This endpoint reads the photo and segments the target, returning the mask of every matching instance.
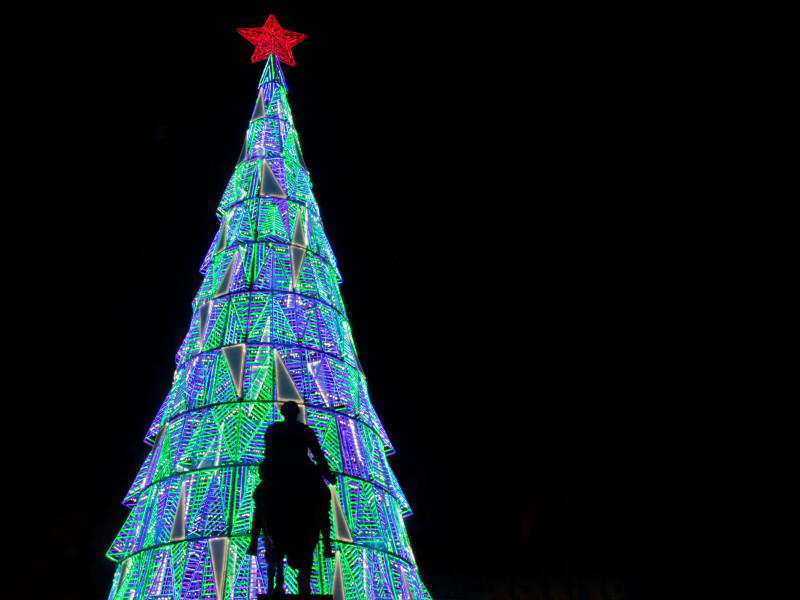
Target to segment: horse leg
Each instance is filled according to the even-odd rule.
[[[275,575],[276,569],[274,565],[268,562],[267,569],[267,574],[268,578],[267,583],[268,584],[267,589],[267,595],[273,595],[275,588]]]
[[[261,532],[264,528],[263,521],[260,509],[256,506],[251,523],[251,538],[249,546],[246,552],[249,555],[257,555],[258,551],[258,538]]]
[[[336,556],[333,550],[332,551],[330,532],[331,532],[331,525],[329,517],[329,513],[331,504],[331,499],[330,494],[327,494],[324,500],[320,505],[318,515],[318,526],[322,539],[322,556],[325,558],[332,558]]]
[[[273,593],[277,595],[282,595],[285,593],[283,588],[284,580],[284,553],[276,549],[275,554],[274,568],[275,572],[275,586]]]
[[[267,594],[271,594],[275,588],[275,547],[272,542],[272,541],[267,533],[267,529],[265,525],[264,530],[264,559],[267,563]]]
[[[265,540],[265,556],[267,564],[267,569],[268,583],[267,594],[273,594],[275,587],[276,565],[275,553],[269,538],[265,535],[264,542]]]
[[[297,583],[298,581],[298,594],[301,595],[311,595],[311,587],[310,583],[311,575],[311,566],[299,569],[298,574]]]
[[[305,540],[303,546],[302,558],[298,566],[297,586],[299,595],[311,595],[311,578],[314,554],[315,550],[319,541],[320,531],[319,521],[315,522],[312,517],[306,524],[307,529],[302,536]]]

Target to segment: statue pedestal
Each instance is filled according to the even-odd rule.
[[[272,594],[258,594],[258,600],[276,600],[279,598],[282,600],[333,600],[333,596],[329,594],[284,594],[280,595]]]

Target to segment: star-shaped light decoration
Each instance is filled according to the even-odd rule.
[[[281,28],[274,15],[270,15],[264,25],[259,28],[237,28],[237,32],[256,46],[251,59],[253,63],[266,59],[270,54],[274,53],[280,61],[293,67],[295,63],[290,49],[308,37],[306,34],[289,31]]]

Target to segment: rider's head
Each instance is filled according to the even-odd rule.
[[[293,401],[288,401],[283,403],[280,409],[280,412],[284,417],[286,421],[292,421],[296,420],[300,412],[300,409],[297,403]]]

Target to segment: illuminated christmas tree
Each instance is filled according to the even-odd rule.
[[[280,418],[280,403],[291,400],[301,403],[301,419],[315,431],[338,482],[332,490],[331,514],[336,559],[324,559],[320,543],[315,553],[312,586],[314,593],[331,593],[338,599],[430,599],[420,579],[402,519],[412,513],[386,458],[393,448],[372,406],[338,287],[341,280],[320,217],[288,103],[285,80],[278,61],[294,65],[291,48],[307,36],[282,29],[271,15],[263,27],[238,31],[257,46],[252,61],[267,59],[242,150],[216,212],[221,225],[200,268],[205,277],[193,302],[190,328],[178,352],[173,384],[144,439],[152,448],[123,502],[132,510],[107,555],[118,564],[109,600],[165,598],[180,599],[249,600],[267,591],[265,558],[246,555],[253,511],[252,492],[259,481],[258,464],[263,458],[265,429]],[[286,566],[286,587],[290,593],[296,590],[296,572]]]

